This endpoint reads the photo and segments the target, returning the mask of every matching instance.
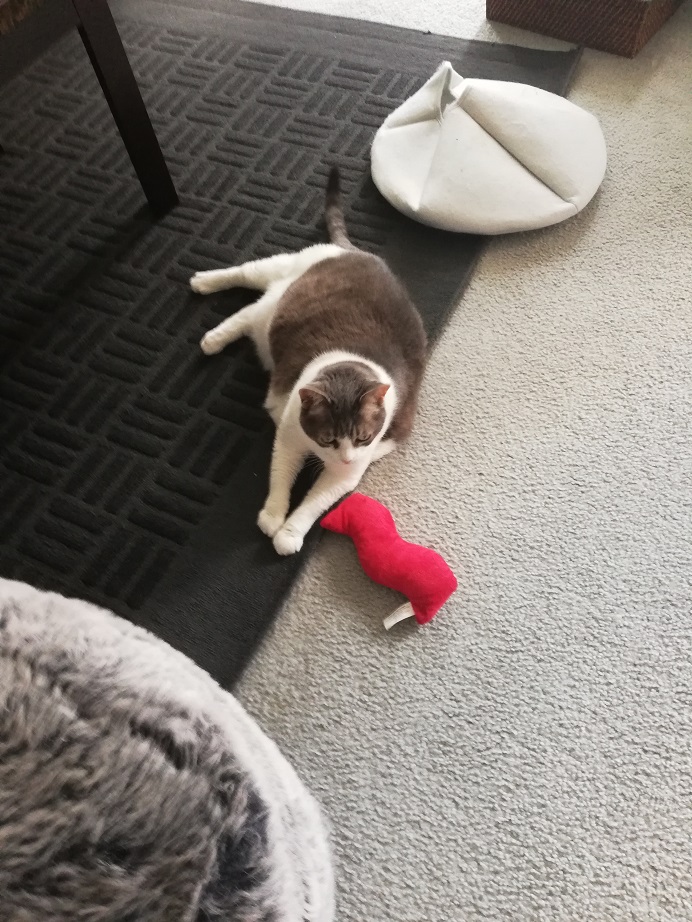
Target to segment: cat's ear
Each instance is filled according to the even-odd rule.
[[[299,395],[303,409],[308,410],[321,404],[329,402],[327,395],[313,385],[299,389]]]
[[[367,391],[361,398],[361,404],[365,404],[370,403],[382,408],[385,396],[390,388],[390,384],[384,384],[378,383]]]

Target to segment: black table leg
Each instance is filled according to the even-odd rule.
[[[71,0],[80,20],[79,31],[117,126],[150,206],[158,213],[166,212],[177,203],[178,197],[112,15],[107,0]]]

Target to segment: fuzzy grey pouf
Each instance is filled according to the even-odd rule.
[[[333,915],[333,887],[327,842],[318,807],[279,752],[230,695],[224,692],[189,660],[149,634],[89,604],[38,591],[20,583],[0,579],[0,887],[3,921],[140,922],[213,922],[329,922]]]

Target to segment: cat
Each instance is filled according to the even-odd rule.
[[[298,552],[309,529],[324,512],[356,487],[370,464],[388,454],[410,434],[427,356],[427,342],[421,318],[403,286],[381,258],[354,247],[348,236],[341,205],[339,171],[332,167],[327,184],[325,214],[330,243],[314,245],[293,254],[282,254],[231,268],[196,273],[189,281],[194,292],[206,294],[237,286],[263,291],[258,300],[224,320],[201,339],[203,353],[214,354],[244,335],[253,338],[259,358],[271,376],[265,407],[276,425],[268,495],[257,521],[262,531],[272,539],[277,553],[286,555]],[[321,472],[302,502],[289,514],[291,489],[301,468],[311,454],[324,464]]]

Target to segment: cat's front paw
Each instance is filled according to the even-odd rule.
[[[278,531],[274,537],[274,547],[278,554],[285,556],[296,553],[301,550],[304,539],[304,535],[296,531],[291,525],[287,524]]]
[[[385,457],[396,449],[396,442],[390,438],[381,441],[376,447],[373,453],[372,460],[374,462],[379,460]]]
[[[268,537],[273,538],[282,527],[285,521],[285,516],[271,511],[266,505],[259,514],[257,522],[258,526]]]

